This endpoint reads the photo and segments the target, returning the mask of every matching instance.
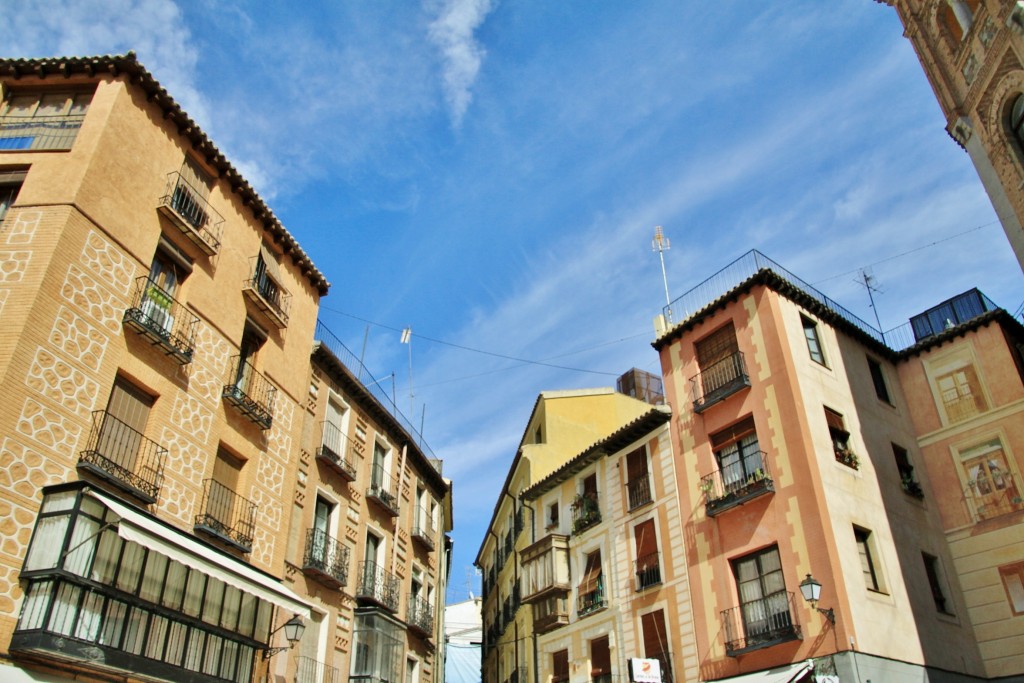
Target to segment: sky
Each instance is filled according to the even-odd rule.
[[[311,0],[293,3],[198,0],[0,0],[0,53],[9,57],[135,53],[260,193],[333,285],[320,307],[321,320],[366,364],[418,426],[453,484],[455,521],[450,603],[481,590],[472,565],[537,395],[544,390],[608,387],[630,367],[659,372],[652,321],[666,303],[662,273],[650,241],[658,224],[671,241],[665,256],[668,289],[675,298],[751,249],[757,248],[861,317],[875,320],[858,271],[868,268],[883,329],[890,329],[948,297],[976,286],[1012,313],[1024,303],[1022,274],[969,159],[945,132],[943,116],[893,9],[872,0],[743,1],[613,0]],[[399,343],[402,328],[413,330],[410,345]]]

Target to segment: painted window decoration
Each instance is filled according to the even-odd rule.
[[[961,460],[967,488],[965,494],[970,503],[977,521],[984,520],[1024,509],[1018,477],[1009,469],[1007,457],[1001,439],[995,438],[961,453]]]
[[[973,364],[967,364],[936,377],[935,381],[941,403],[947,422],[954,423],[965,420],[987,410],[988,404],[982,391],[977,372]]]

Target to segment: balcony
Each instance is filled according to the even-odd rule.
[[[289,318],[290,295],[283,291],[278,283],[269,275],[261,257],[257,257],[255,263],[252,276],[243,284],[243,293],[250,302],[275,326],[282,329],[287,327]]]
[[[534,622],[533,620],[534,630],[539,634],[543,634],[569,624],[568,601],[564,596],[560,597],[555,596],[533,603]]]
[[[723,468],[703,477],[701,481],[701,489],[705,497],[705,508],[708,516],[714,517],[730,509],[744,504],[760,496],[773,493],[775,489],[768,464],[767,456],[762,450],[743,455],[742,459],[727,465]]]
[[[802,639],[801,629],[796,621],[793,606],[793,593],[783,591],[755,600],[749,601],[741,606],[731,608],[722,612],[726,643],[725,644],[727,656],[733,657],[786,642]]]
[[[303,557],[302,569],[305,574],[326,585],[333,588],[340,588],[346,585],[350,553],[349,549],[336,539],[327,535],[325,531],[317,529],[308,529]]]
[[[231,368],[227,383],[221,391],[225,400],[240,411],[242,415],[265,430],[270,429],[273,419],[274,402],[276,397],[276,388],[245,358],[239,355],[231,358]]]
[[[137,278],[130,308],[125,311],[122,322],[182,365],[191,363],[194,352],[196,331],[199,319],[190,311],[147,276]]]
[[[974,513],[975,521],[982,521],[1017,512],[1024,511],[1024,499],[1021,494],[1022,489],[1016,474],[1003,470],[989,470],[985,476],[975,475],[975,479],[969,482],[965,492],[965,497]]]
[[[0,116],[0,150],[70,150],[84,119],[84,115],[37,116],[33,117],[17,116]]]
[[[601,516],[598,497],[596,493],[579,494],[571,505],[572,519],[573,517],[572,530],[573,534],[578,534],[595,525],[601,521]]]
[[[167,449],[156,443],[105,411],[93,411],[92,416],[92,426],[86,449],[81,452],[77,468],[80,473],[88,473],[103,480],[145,504],[154,504],[159,494],[163,467],[168,454]]]
[[[661,584],[662,580],[660,566],[660,553],[655,552],[637,559],[634,563],[634,571],[636,579],[636,591],[639,592]]]
[[[630,511],[634,510],[647,504],[652,502],[652,496],[649,475],[646,473],[627,483],[627,498]]]
[[[343,679],[342,671],[339,669],[309,657],[303,656],[296,657],[296,668],[295,683],[342,683]]]
[[[165,194],[159,199],[158,210],[176,228],[209,257],[217,254],[220,248],[224,218],[210,206],[208,200],[203,196],[207,193],[189,184],[177,171],[168,174]]]
[[[244,553],[248,553],[252,550],[256,504],[240,496],[226,486],[212,479],[204,480],[203,495],[200,508],[203,512],[195,517],[194,530],[226,544]]]
[[[580,618],[605,608],[607,605],[605,594],[603,588],[603,580],[599,579],[594,587],[589,590],[583,591],[582,586],[577,599],[577,613]]]
[[[414,541],[419,543],[429,551],[434,551],[434,531],[432,521],[428,511],[418,507],[415,521],[412,530],[412,537]]]
[[[568,546],[568,536],[554,534],[546,536],[523,550],[521,554],[522,571],[523,601],[528,603],[541,601],[555,595],[565,596],[571,588],[569,581]]]
[[[418,634],[423,638],[431,638],[434,634],[434,624],[433,611],[432,607],[428,601],[416,595],[410,595],[407,608],[407,623],[410,629]]]
[[[356,600],[363,605],[375,605],[393,612],[397,612],[399,603],[399,581],[397,577],[371,561],[362,561],[359,568],[359,582],[355,595]]]
[[[399,507],[396,482],[390,475],[385,472],[383,465],[375,463],[371,472],[371,484],[366,493],[367,499],[376,503],[390,516],[395,517],[399,516]]]
[[[703,369],[698,375],[691,379],[694,409],[698,414],[743,389],[751,386],[742,352],[737,352]]]
[[[347,481],[354,481],[356,477],[356,471],[355,464],[346,455],[350,443],[347,437],[338,426],[328,421],[323,421],[321,425],[321,445],[316,452],[316,459],[325,464],[339,474]]]

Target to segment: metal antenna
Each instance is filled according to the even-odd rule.
[[[659,254],[666,300],[666,315],[668,322],[672,322],[671,300],[668,287],[666,270],[665,265],[664,252],[670,248],[670,240],[664,235],[662,226],[656,226],[655,233],[652,243],[652,251],[657,251]]]
[[[414,396],[413,387],[412,358],[411,339],[412,332],[411,327],[412,326],[402,329],[400,343],[408,345],[409,367],[409,389],[410,411],[410,417],[412,416],[413,410],[413,400]]]
[[[875,315],[877,328],[879,332],[884,334],[875,302],[873,296],[873,292],[884,293],[876,285],[876,279],[869,273],[867,269],[861,269],[860,274],[862,279],[856,282],[866,288],[868,294],[870,305]]]

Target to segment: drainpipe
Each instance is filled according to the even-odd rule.
[[[531,628],[531,635],[533,655],[533,683],[539,683],[539,674],[538,647],[537,634],[535,628]],[[536,542],[536,513],[535,509],[524,501],[520,501],[520,505],[531,512],[531,544]]]

